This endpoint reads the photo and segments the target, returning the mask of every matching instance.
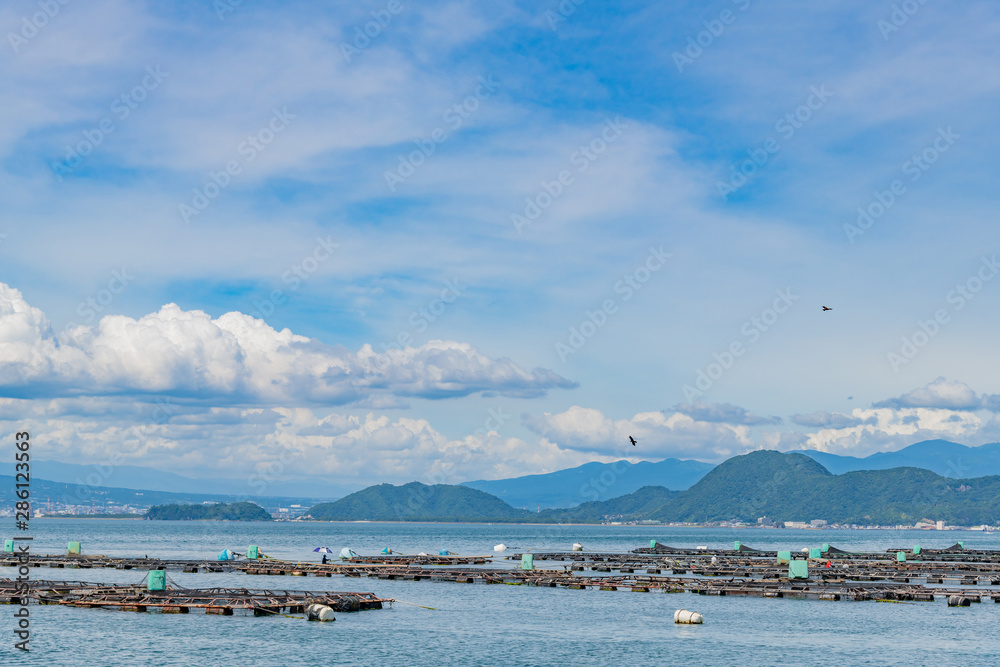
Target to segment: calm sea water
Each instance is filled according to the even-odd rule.
[[[436,610],[396,603],[391,609],[339,615],[333,624],[309,623],[300,619],[147,614],[41,606],[32,607],[32,650],[29,656],[13,649],[14,607],[0,607],[4,615],[0,661],[4,665],[85,665],[114,667],[144,665],[336,665],[359,664],[424,665],[791,665],[833,663],[844,665],[926,664],[1000,665],[1000,605],[985,603],[966,608],[949,608],[943,603],[892,604],[759,599],[423,582],[382,581],[373,579],[259,577],[239,574],[170,574],[171,579],[190,587],[228,586],[367,591]],[[625,550],[648,545],[651,538],[675,546],[731,547],[735,539],[753,547],[798,549],[826,542],[845,549],[881,549],[906,546],[946,547],[961,539],[970,548],[1000,549],[1000,535],[965,532],[865,531],[781,531],[614,526],[559,526],[367,524],[168,522],[39,519],[32,522],[36,553],[62,553],[68,540],[80,540],[87,554],[206,558],[228,547],[241,552],[254,543],[274,557],[315,561],[318,545],[373,554],[388,545],[399,553],[435,552],[441,548],[462,554],[487,554],[500,541],[511,547],[567,550],[578,540],[589,550]],[[63,570],[46,568],[33,571],[34,578],[122,582],[140,581],[144,572],[104,570]],[[703,626],[674,626],[671,614],[680,607],[700,611],[706,618]],[[11,577],[13,570],[0,568],[0,576]]]

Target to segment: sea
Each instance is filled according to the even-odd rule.
[[[691,594],[640,593],[437,582],[168,572],[170,579],[185,587],[279,588],[370,592],[399,600],[388,609],[338,614],[334,623],[310,623],[300,618],[239,616],[173,615],[80,609],[52,605],[31,606],[30,653],[15,650],[15,606],[0,607],[0,664],[116,666],[459,665],[1000,665],[1000,606],[991,602],[950,609],[944,602],[888,603],[699,596]],[[463,555],[494,555],[493,547],[503,542],[510,552],[524,549],[568,551],[576,541],[588,551],[627,551],[656,541],[678,547],[732,548],[734,540],[755,548],[798,550],[826,543],[852,551],[910,547],[943,548],[962,540],[967,548],[1000,549],[1000,535],[966,531],[786,530],[637,526],[277,522],[273,523],[184,522],[41,518],[30,522],[35,553],[65,553],[68,541],[80,541],[86,554],[212,559],[225,548],[244,553],[249,544],[276,558],[315,562],[317,546],[374,555],[386,547],[405,554],[446,550]],[[122,583],[142,581],[145,572],[100,569],[82,570],[42,568],[31,571],[32,578]],[[701,626],[674,625],[672,615],[682,608],[704,614]],[[0,568],[1,577],[16,577],[14,568]]]

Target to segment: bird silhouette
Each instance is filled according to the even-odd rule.
[[[822,307],[823,311],[828,311],[832,310],[832,308],[825,306]]]
[[[629,436],[629,439],[632,445],[632,446],[636,446],[637,442],[632,436]]]

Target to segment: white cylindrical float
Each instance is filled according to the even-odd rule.
[[[572,546],[572,551],[582,551],[584,546],[580,543],[574,543]]]
[[[308,620],[313,621],[335,621],[334,610],[328,606],[319,604],[311,604],[306,609],[306,615]]]
[[[507,550],[507,546],[502,543],[494,546],[494,551],[497,552],[503,552]]]
[[[674,620],[675,624],[703,624],[703,616],[699,613],[683,609],[674,611]]]

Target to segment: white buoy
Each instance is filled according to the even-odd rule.
[[[708,548],[707,546],[701,545],[700,546],[696,546],[696,550],[707,550]]]
[[[427,556],[428,554],[424,552],[421,552],[416,555],[420,556]]]
[[[318,604],[311,604],[306,609],[306,615],[308,620],[313,621],[335,621],[334,610],[329,606]]]
[[[674,612],[674,620],[675,624],[703,624],[703,616],[699,613],[681,609]]]
[[[574,543],[572,546],[572,551],[582,551],[584,546],[580,543]]]
[[[497,552],[503,552],[507,550],[507,546],[502,543],[494,546],[494,551]]]

